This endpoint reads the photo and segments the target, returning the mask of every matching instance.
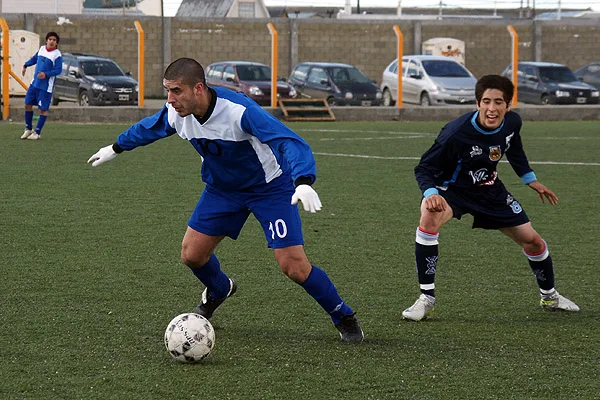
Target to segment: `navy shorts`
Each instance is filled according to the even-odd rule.
[[[250,213],[254,215],[261,225],[270,248],[282,248],[297,245],[303,245],[302,223],[298,209],[298,205],[291,205],[291,199],[294,192],[293,186],[288,190],[274,190],[267,193],[257,193],[222,191],[207,185],[195,208],[188,223],[189,227],[199,232],[212,236],[227,236],[235,240],[238,236]]]
[[[31,85],[28,89],[25,97],[24,104],[29,105],[37,105],[38,109],[46,112],[49,108],[51,103],[52,97],[52,93],[40,89]]]
[[[501,182],[497,182],[493,187],[478,188],[474,190],[466,190],[459,188],[448,187],[446,190],[439,190],[439,194],[444,197],[452,209],[454,218],[460,219],[465,214],[470,214],[474,217],[473,228],[492,229],[497,229],[522,225],[529,222],[529,218],[519,203],[507,190]]]

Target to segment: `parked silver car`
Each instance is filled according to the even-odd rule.
[[[416,55],[407,55],[402,58],[402,96],[403,102],[419,104],[423,106],[454,104],[475,104],[475,85],[477,80],[469,70],[456,61],[448,57],[442,56]],[[386,67],[383,73],[381,87],[385,106],[393,106],[397,100],[398,76],[398,62],[395,60]]]

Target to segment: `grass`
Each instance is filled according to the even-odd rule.
[[[559,195],[559,206],[543,205],[533,191],[522,185],[507,164],[501,164],[500,175],[550,246],[557,273],[557,288],[581,306],[581,313],[550,313],[539,310],[536,283],[519,248],[498,232],[470,229],[471,218],[451,222],[442,229],[437,283],[438,305],[433,319],[422,323],[401,322],[401,311],[418,296],[413,256],[420,194],[412,173],[417,158],[429,147],[442,125],[438,123],[299,123],[290,125],[310,143],[317,158],[319,178],[315,185],[325,208],[315,215],[302,212],[307,252],[312,262],[327,270],[345,300],[357,310],[367,337],[363,345],[339,345],[337,332],[317,304],[280,272],[257,221],[250,218],[238,241],[224,240],[217,252],[225,271],[239,282],[239,291],[215,314],[216,346],[208,360],[195,366],[172,362],[161,340],[170,318],[195,307],[202,287],[179,261],[180,246],[188,218],[204,186],[199,179],[200,161],[192,147],[175,136],[123,155],[97,169],[85,164],[90,155],[113,140],[126,126],[60,124],[49,121],[41,141],[19,141],[22,125],[0,123],[2,186],[0,244],[2,258],[0,319],[5,323],[0,335],[0,399],[17,399],[532,399],[539,398],[584,399],[599,398],[598,363],[600,359],[598,246],[600,141],[597,122],[524,123],[524,144],[539,180]]]

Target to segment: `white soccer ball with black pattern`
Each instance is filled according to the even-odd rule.
[[[215,340],[215,336],[214,329],[209,321],[201,315],[194,313],[186,313],[176,316],[169,324],[165,332],[164,339],[165,346],[172,357],[179,362],[192,363],[200,361],[207,357],[211,352],[213,348]]]

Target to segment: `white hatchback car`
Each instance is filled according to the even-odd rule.
[[[402,57],[402,96],[403,102],[419,104],[423,106],[454,104],[475,104],[475,85],[477,80],[469,70],[453,59],[443,56],[417,55],[410,55]],[[397,100],[398,62],[395,60],[386,67],[383,73],[381,87],[383,94],[383,106],[393,106]]]

